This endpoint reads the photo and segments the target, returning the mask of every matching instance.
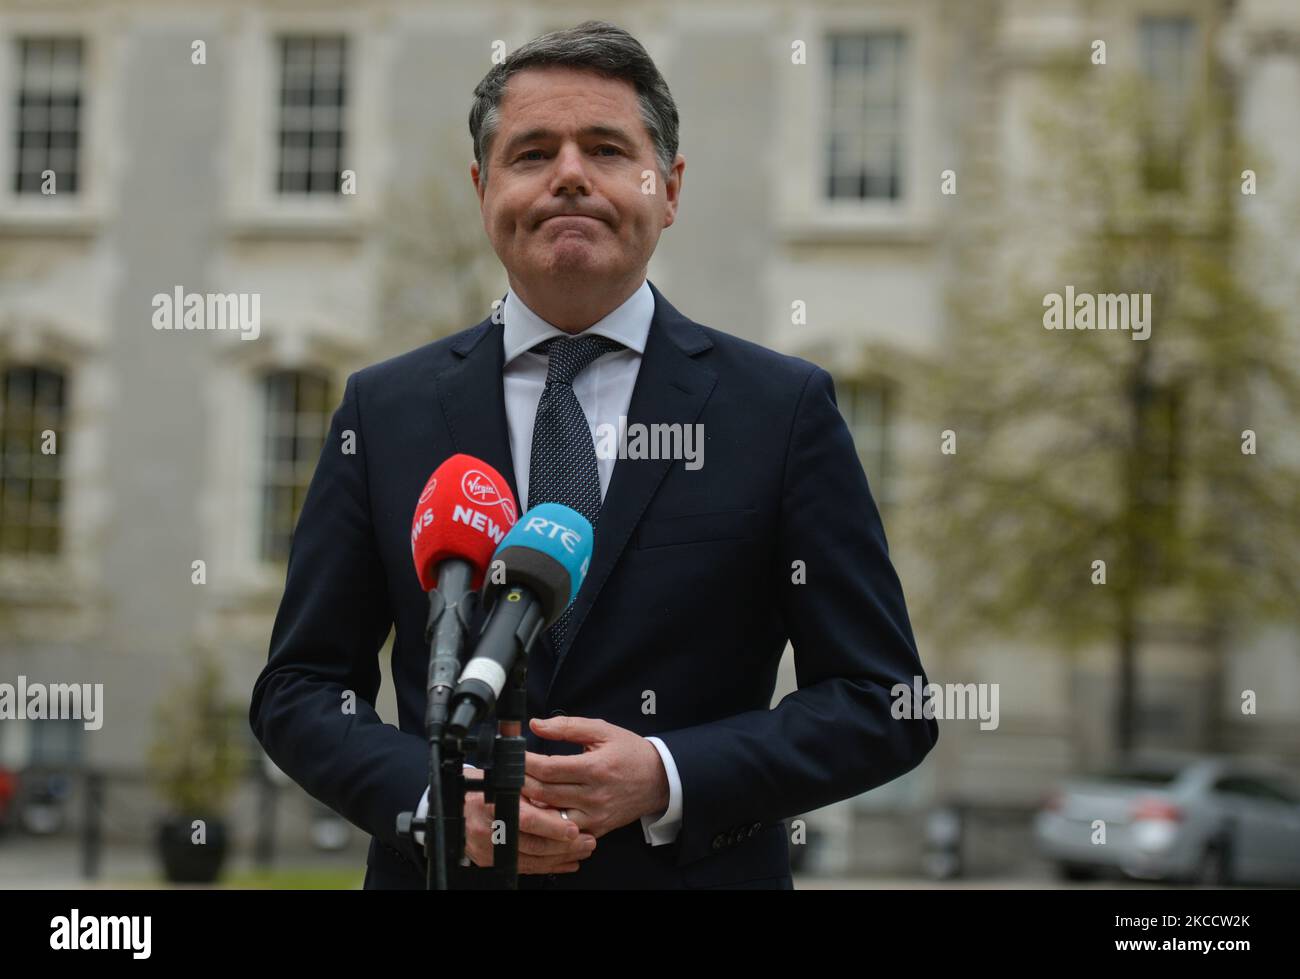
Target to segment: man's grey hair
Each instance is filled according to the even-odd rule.
[[[481,181],[487,180],[487,161],[499,122],[499,109],[510,75],[528,68],[559,66],[590,71],[632,83],[636,90],[643,123],[652,141],[661,178],[666,179],[677,155],[679,120],[677,108],[665,81],[643,46],[627,31],[603,21],[590,20],[576,26],[541,35],[510,53],[503,62],[494,66],[476,87],[468,121]]]

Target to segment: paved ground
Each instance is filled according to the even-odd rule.
[[[817,878],[795,877],[795,888],[801,890],[866,890],[883,889],[926,890],[1049,889],[1126,889],[1159,888],[1164,885],[1117,880],[1081,883],[1068,882],[1047,877],[1035,878],[993,877],[969,880],[939,882],[921,878]]]
[[[151,848],[139,846],[112,846],[104,849],[98,881],[88,881],[82,876],[79,849],[65,841],[36,840],[20,837],[9,837],[0,841],[0,890],[19,889],[164,888],[157,856]],[[1140,888],[1154,885],[1120,881],[1104,881],[1083,884],[1064,882],[1045,874],[1032,873],[1021,877],[1000,876],[938,883],[924,878],[890,877],[831,878],[796,875],[795,885],[798,890],[880,889],[1013,889],[1036,888]],[[355,848],[342,854],[324,854],[312,851],[284,854],[275,866],[280,870],[302,869],[311,874],[333,874],[346,878],[353,873],[359,881],[364,872],[365,848]],[[249,853],[237,853],[231,858],[230,874],[241,875],[255,871]]]
[[[10,837],[0,842],[0,889],[76,889],[100,887],[107,888],[155,888],[164,886],[159,858],[153,849],[145,846],[105,846],[97,880],[89,881],[82,875],[80,851],[64,842]],[[336,873],[344,875],[354,872],[359,882],[364,874],[366,850],[338,854],[324,854],[313,851],[287,854],[276,864],[276,869],[305,868],[314,873]],[[255,871],[250,854],[236,853],[230,858],[229,871],[237,876]]]

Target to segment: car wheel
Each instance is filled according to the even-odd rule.
[[[1057,875],[1062,879],[1075,882],[1096,880],[1100,875],[1096,868],[1074,863],[1063,862],[1056,865]]]
[[[1231,885],[1230,854],[1226,840],[1214,840],[1207,845],[1197,866],[1195,882],[1205,886],[1224,887]]]

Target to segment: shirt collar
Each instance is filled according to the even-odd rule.
[[[639,354],[643,354],[654,311],[654,298],[646,279],[625,302],[587,329],[582,333],[601,335],[615,340]],[[504,364],[508,364],[516,358],[539,343],[554,336],[569,336],[540,317],[525,305],[511,289],[507,293],[504,305]]]

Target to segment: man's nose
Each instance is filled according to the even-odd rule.
[[[564,143],[557,152],[551,188],[552,193],[568,192],[573,193],[590,193],[590,183],[585,158],[580,147],[574,144]]]

